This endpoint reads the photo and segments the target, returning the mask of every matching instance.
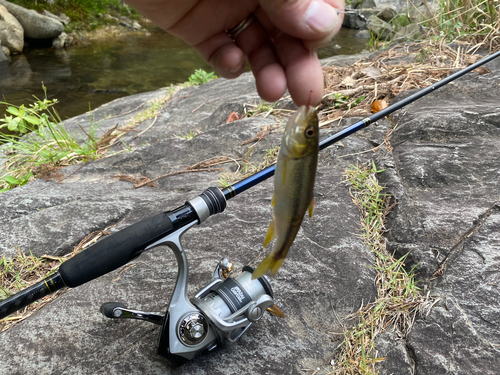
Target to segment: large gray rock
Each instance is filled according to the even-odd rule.
[[[375,298],[373,257],[359,236],[359,214],[343,181],[343,168],[375,158],[381,173],[378,178],[399,201],[387,222],[389,250],[399,257],[405,255],[407,269],[416,268],[423,293],[440,298],[426,319],[418,319],[408,337],[400,337],[391,329],[376,337],[377,356],[388,358],[380,364],[379,374],[495,374],[500,366],[499,295],[500,165],[498,150],[500,146],[500,76],[497,65],[488,65],[494,72],[483,76],[473,73],[394,114],[391,120],[396,126],[390,141],[394,151],[365,152],[382,143],[392,124],[384,120],[351,136],[321,152],[315,192],[316,208],[313,219],[306,219],[287,260],[272,282],[278,306],[288,315],[285,319],[266,316],[252,327],[236,345],[197,358],[177,370],[154,352],[158,329],[146,323],[105,320],[97,310],[103,301],[118,300],[141,310],[163,310],[177,274],[174,257],[166,247],[153,250],[132,261],[134,268],[120,269],[67,292],[22,323],[0,335],[2,354],[0,374],[182,373],[197,374],[226,374],[241,371],[251,374],[285,373],[302,374],[304,369],[323,370],[333,357],[345,316]],[[255,145],[252,154],[243,141],[253,137],[263,126],[283,123],[279,118],[248,118],[225,124],[230,112],[243,112],[244,103],[259,102],[252,77],[246,74],[234,81],[216,80],[202,86],[182,90],[163,107],[153,127],[135,139],[135,131],[123,139],[134,151],[60,170],[65,177],[61,182],[38,180],[3,194],[0,203],[0,255],[13,256],[17,248],[35,253],[67,254],[88,233],[114,225],[113,232],[161,211],[177,207],[219,181],[219,171],[185,174],[159,180],[156,188],[146,187],[134,190],[128,182],[112,177],[121,174],[153,178],[213,156],[247,157],[252,164],[259,164],[268,149],[278,144],[282,133],[276,129]],[[266,181],[229,201],[226,211],[191,229],[183,239],[191,270],[190,295],[208,283],[213,265],[225,255],[239,267],[245,264],[255,265],[262,256],[262,242],[270,217],[271,181]],[[148,102],[166,95],[163,90],[118,99],[93,112],[103,131],[118,124],[126,125]],[[66,121],[66,125],[75,131],[90,124],[88,114]],[[196,129],[202,132],[190,141],[174,137]],[[139,124],[137,131],[146,130],[152,119]],[[222,165],[226,172],[236,170],[236,164]],[[338,58],[334,62],[352,63],[352,59]],[[322,136],[336,130],[322,130]]]
[[[397,14],[397,10],[394,7],[390,6],[382,6],[384,7],[380,8],[378,14],[377,12],[377,17],[386,22],[388,22],[392,21]]]
[[[15,16],[24,29],[24,34],[26,38],[41,39],[50,39],[58,37],[62,33],[64,28],[63,24],[59,21],[50,17],[45,16],[36,12],[11,3],[5,0],[0,0],[0,5],[5,6],[10,13]]]
[[[376,36],[378,40],[382,40],[382,41],[391,39],[395,35],[395,30],[393,26],[374,15],[370,15],[368,19],[367,28]]]
[[[24,31],[22,26],[16,18],[9,12],[5,6],[0,5],[0,38],[2,41],[2,45],[8,48],[10,52],[15,53],[20,53],[23,51],[24,41]]]
[[[422,0],[417,0],[413,2],[410,4],[405,0],[373,0],[375,3],[377,8],[383,8],[387,6],[394,8],[398,13],[401,12],[406,12],[411,8],[422,5]],[[432,3],[433,0],[428,1]]]
[[[416,41],[421,40],[423,34],[424,36],[422,27],[418,24],[414,23],[403,27],[397,31],[394,37],[393,42]]]
[[[64,14],[63,13],[58,16],[46,10],[43,10],[42,14],[45,16],[52,18],[60,22],[64,25],[66,25],[70,22],[70,18]]]
[[[371,155],[359,152],[372,148],[371,133],[379,128],[375,126],[321,153],[316,188],[316,205],[314,217],[306,220],[282,269],[271,281],[277,304],[288,317],[280,319],[267,315],[252,327],[235,346],[219,349],[195,359],[177,370],[155,352],[159,330],[155,326],[135,321],[109,321],[98,312],[101,303],[116,300],[124,302],[130,307],[153,311],[163,311],[176,279],[177,269],[174,257],[166,247],[146,252],[114,282],[123,268],[69,291],[28,319],[0,336],[3,351],[0,374],[36,374],[149,373],[227,374],[242,370],[252,374],[281,373],[302,374],[304,368],[325,368],[342,337],[332,333],[342,331],[339,321],[375,297],[373,259],[370,250],[356,234],[359,230],[359,212],[352,202],[348,186],[342,182],[345,167],[368,161]],[[146,187],[134,190],[131,183],[112,177],[120,174],[155,177],[214,156],[228,156],[238,161],[245,155],[252,164],[259,165],[268,149],[279,144],[282,132],[276,129],[255,145],[241,143],[251,138],[264,126],[283,125],[283,120],[276,117],[247,118],[229,123],[225,121],[231,112],[243,112],[244,103],[260,102],[252,75],[246,74],[234,81],[218,79],[203,86],[184,89],[165,105],[152,128],[134,140],[135,131],[123,140],[135,150],[79,166],[66,167],[60,171],[66,176],[61,182],[38,180],[3,194],[0,203],[0,253],[9,256],[15,253],[17,246],[34,254],[66,254],[90,232],[115,225],[110,231],[116,231],[159,212],[177,207],[219,181],[219,172],[183,174],[159,180],[156,188]],[[227,256],[239,267],[248,264],[255,266],[263,257],[262,244],[271,216],[272,181],[268,180],[229,201],[226,211],[191,229],[182,239],[190,262],[190,295],[208,283],[214,266],[222,256]],[[164,89],[153,92],[119,99],[96,110],[94,114],[103,131],[117,123],[124,125],[148,105],[139,106],[165,95]],[[89,124],[88,114],[67,121],[67,127],[76,130]],[[191,140],[178,139],[175,135],[183,135],[195,129],[202,132]],[[227,173],[239,168],[236,163],[221,165]],[[137,131],[143,131],[152,123],[150,118],[138,126]],[[283,105],[294,108],[288,100]]]
[[[416,364],[416,374],[497,374],[500,366],[500,288],[500,244],[498,235],[500,228],[499,200],[500,196],[500,106],[498,102],[500,75],[497,68],[494,73],[482,75],[471,73],[399,111],[393,118],[397,127],[391,140],[394,150],[390,160],[381,158],[379,165],[387,170],[380,176],[399,201],[388,223],[388,248],[399,256],[407,255],[405,262],[408,268],[416,267],[423,290],[440,299],[426,320],[418,321],[410,334],[407,344]],[[493,69],[497,61],[488,66]]]

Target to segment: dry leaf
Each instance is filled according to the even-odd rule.
[[[487,68],[483,66],[479,67],[475,69],[474,68],[474,72],[481,74],[485,74],[492,73],[490,72],[492,71]]]
[[[356,83],[357,82],[354,78],[350,77],[346,77],[340,84],[346,87],[353,87]]]
[[[237,112],[233,112],[229,114],[227,119],[226,123],[229,123],[234,121],[239,120],[239,116]]]
[[[377,100],[373,102],[371,106],[372,113],[376,113],[388,107],[388,103],[384,100]]]
[[[380,70],[378,68],[371,66],[370,66],[366,68],[361,71],[367,76],[371,78],[375,79],[381,76],[382,75]]]

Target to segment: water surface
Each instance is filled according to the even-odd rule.
[[[56,107],[63,119],[78,115],[112,100],[123,96],[150,91],[173,84],[185,82],[194,71],[200,68],[211,71],[211,67],[191,48],[178,39],[154,27],[149,35],[140,33],[94,41],[60,50],[50,48],[28,49],[21,55],[13,56],[11,64],[0,64],[0,96],[2,100],[16,105],[27,104],[33,100],[33,95],[43,98],[42,82],[47,88],[49,98],[57,98],[61,103]],[[342,29],[329,46],[317,52],[321,58],[343,54],[355,54],[361,52],[365,47],[367,40],[354,37],[356,30]],[[4,111],[0,107],[0,117]]]

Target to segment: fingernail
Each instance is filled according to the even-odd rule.
[[[323,2],[323,1],[316,0],[311,3],[306,11],[305,16],[305,20],[308,26],[312,29],[317,32],[328,32],[332,30],[336,25],[338,21],[338,16],[333,7]]]

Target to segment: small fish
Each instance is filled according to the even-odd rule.
[[[313,106],[301,106],[289,120],[286,127],[276,165],[274,180],[274,192],[271,204],[273,208],[273,218],[269,226],[264,243],[264,249],[274,237],[278,237],[269,255],[264,259],[253,273],[252,278],[257,278],[265,274],[270,270],[273,275],[280,268],[298,232],[306,211],[312,216],[314,207],[313,190],[317,166],[319,147],[319,130],[317,113]]]

